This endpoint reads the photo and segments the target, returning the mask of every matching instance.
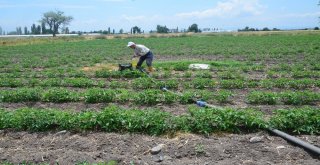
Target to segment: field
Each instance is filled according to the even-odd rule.
[[[316,146],[320,146],[320,35],[317,30],[303,32],[267,32],[247,33],[156,35],[80,37],[7,39],[0,37],[0,162],[5,164],[30,163],[59,164],[88,164],[92,163],[109,164],[320,164],[319,157],[267,132],[265,128],[275,128],[294,135]],[[155,53],[154,67],[156,71],[149,77],[138,71],[115,71],[118,63],[130,63],[133,52],[125,46],[129,40],[146,45]],[[187,67],[194,63],[210,64],[210,70],[194,70]],[[222,108],[203,108],[195,105],[197,99]],[[148,150],[158,145],[163,147],[159,154],[151,155]],[[250,142],[252,138],[260,138],[259,142]],[[161,87],[165,87],[172,92],[161,91]]]

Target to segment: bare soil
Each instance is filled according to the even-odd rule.
[[[85,161],[92,163],[103,162],[114,160],[121,164],[157,164],[165,165],[174,164],[178,165],[193,164],[215,164],[219,165],[236,164],[289,164],[293,165],[298,164],[320,164],[319,158],[304,150],[289,143],[281,138],[262,132],[250,134],[214,134],[208,137],[190,134],[180,134],[173,138],[148,136],[136,134],[94,133],[90,133],[74,134],[69,132],[57,133],[53,132],[41,133],[15,132],[5,131],[1,131],[0,138],[0,162],[11,162],[17,164],[22,162],[45,163],[73,164]],[[320,145],[320,137],[303,135],[299,137],[315,145]],[[160,153],[153,155],[148,150],[160,144],[165,144]],[[249,142],[250,138],[257,136],[264,136],[262,142],[253,143]]]

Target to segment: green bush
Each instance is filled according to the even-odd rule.
[[[305,105],[314,104],[319,101],[320,101],[320,94],[308,91],[301,91],[293,92],[289,91],[287,92],[283,92],[280,94],[281,100],[284,104],[291,105]]]
[[[303,134],[320,134],[320,109],[314,109],[306,107],[306,108],[287,110],[279,109],[281,110],[274,111],[274,115],[272,116],[270,120],[270,124],[272,128],[276,128],[283,131],[290,133]]]
[[[152,80],[151,78],[136,78],[138,79],[134,79],[132,82],[132,87],[135,89],[149,89],[155,87],[156,85]]]
[[[279,98],[278,97],[276,93],[270,92],[252,91],[254,92],[249,93],[247,97],[247,101],[251,104],[264,104],[273,105],[277,104]]]
[[[220,103],[227,103],[231,101],[229,100],[231,96],[233,96],[232,92],[230,91],[224,90],[219,91],[215,92],[213,98],[214,96],[214,99],[218,101]]]
[[[63,102],[75,102],[81,99],[79,97],[77,93],[77,92],[72,91],[64,88],[51,88],[43,92],[41,97],[41,101],[48,102],[62,103]]]
[[[40,101],[41,97],[40,92],[41,94],[41,89],[35,88],[16,88],[18,89],[6,90],[1,90],[0,93],[0,101],[3,102],[31,102]]]
[[[107,103],[115,101],[116,95],[116,91],[114,90],[109,90],[97,88],[91,88],[86,91],[84,95],[84,101],[87,103]]]
[[[134,96],[134,101],[136,104],[140,104],[155,105],[161,103],[167,104],[171,104],[175,102],[177,99],[177,95],[174,94],[170,92],[164,92],[160,90],[155,90],[150,89],[140,92],[136,93]]]

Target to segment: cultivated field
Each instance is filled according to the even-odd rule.
[[[68,37],[54,38],[26,38],[22,39],[0,38],[0,162],[8,164],[13,163],[76,164],[102,163],[107,164],[320,164],[319,157],[268,133],[265,128],[275,128],[294,135],[316,146],[320,145],[320,33],[313,30],[303,32],[270,32],[210,34],[196,34],[129,36]],[[133,52],[125,46],[129,40],[150,47],[155,55],[154,65],[156,69],[151,78],[138,71],[115,71],[118,63],[130,63]],[[210,64],[210,70],[192,70],[187,67],[194,63]],[[198,107],[193,101],[201,100],[224,109],[206,108]],[[153,155],[148,151],[155,146],[162,147],[161,152]],[[160,87],[165,87],[173,92],[162,91]],[[253,137],[258,138],[258,142],[251,142]]]

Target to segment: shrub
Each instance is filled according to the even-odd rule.
[[[114,90],[109,90],[97,88],[94,88],[87,90],[84,95],[84,101],[87,103],[107,103],[115,101],[116,95],[116,91]]]
[[[41,98],[42,101],[47,102],[54,102],[58,103],[67,102],[74,102],[79,100],[80,99],[77,93],[64,88],[51,88],[48,90],[43,92]]]
[[[320,134],[320,110],[318,109],[314,109],[306,107],[307,108],[294,109],[288,110],[284,110],[282,109],[274,111],[274,115],[272,116],[270,120],[270,124],[272,128],[276,128],[286,132],[300,134]]]
[[[0,101],[3,102],[32,102],[39,101],[41,97],[40,92],[41,90],[37,88],[17,88],[19,89],[9,90],[1,90],[0,93]]]
[[[251,104],[265,104],[272,105],[276,104],[279,98],[278,97],[276,93],[270,92],[252,91],[254,92],[249,93],[247,97],[247,101]]]

